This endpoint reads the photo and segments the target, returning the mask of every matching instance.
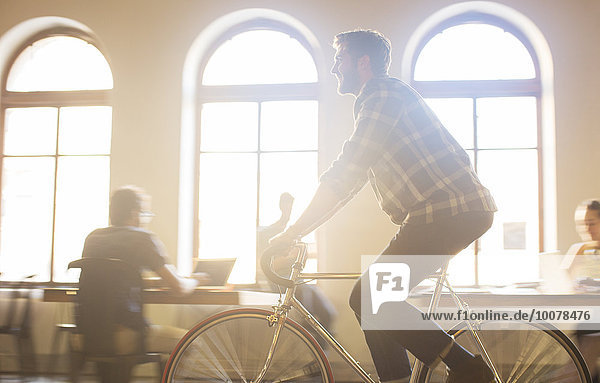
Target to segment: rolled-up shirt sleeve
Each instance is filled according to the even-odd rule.
[[[355,128],[353,134],[344,144],[341,152],[338,157],[320,177],[320,183],[328,185],[341,200],[357,193],[367,182],[369,169],[376,163],[382,154],[382,148],[385,141],[396,120],[394,115],[398,111],[390,110],[392,105],[387,102],[386,91],[371,92],[363,101],[360,97],[356,100],[355,111]]]

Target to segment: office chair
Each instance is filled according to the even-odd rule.
[[[48,361],[48,372],[56,372],[58,365],[57,361],[59,354],[61,342],[62,339],[67,339],[67,344],[70,354],[70,347],[69,343],[71,335],[72,334],[76,333],[77,328],[74,323],[57,323],[55,327],[51,345],[51,354]]]
[[[71,347],[71,381],[77,382],[82,368],[86,361],[92,361],[96,363],[97,370],[103,383],[124,383],[129,382],[134,365],[154,362],[158,364],[159,381],[163,370],[160,354],[146,352],[144,342],[144,326],[142,311],[142,279],[137,270],[126,262],[117,259],[99,258],[83,258],[70,263],[68,267],[81,269],[75,314],[76,324],[75,338],[83,341],[79,347]],[[123,326],[119,323],[124,316],[131,315],[130,319],[137,322],[134,339],[133,351],[125,354],[117,348],[116,341]]]

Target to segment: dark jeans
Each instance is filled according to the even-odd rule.
[[[493,212],[470,212],[442,219],[430,224],[413,224],[409,220],[403,224],[395,237],[381,255],[407,256],[402,258],[394,257],[395,262],[407,263],[410,267],[410,289],[416,286],[489,229],[493,220]],[[426,326],[427,330],[365,330],[364,334],[381,382],[410,376],[410,367],[406,350],[410,351],[413,355],[426,364],[431,365],[438,360],[439,355],[453,340],[435,322],[428,322]],[[393,311],[387,306],[388,312],[393,312],[399,323],[411,323],[409,321],[422,321],[421,311],[406,302],[393,302]],[[361,313],[361,280],[369,277],[366,272],[355,285],[350,297],[350,305],[359,319]],[[365,294],[365,299],[370,299],[370,294]],[[370,306],[370,302],[363,301],[362,303]],[[428,257],[427,262],[423,262],[423,257]],[[418,258],[413,255],[423,255]],[[381,310],[386,309],[383,304]],[[370,286],[367,282],[364,286]]]

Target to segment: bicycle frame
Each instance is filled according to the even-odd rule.
[[[440,273],[435,275],[436,279],[436,284],[428,309],[427,313],[434,313],[439,304],[444,286],[447,288],[457,308],[465,311],[469,311],[469,306],[463,299],[459,297],[450,285],[447,279],[447,274],[448,262],[442,268]],[[476,346],[483,358],[491,369],[498,383],[503,383],[498,371],[485,348],[479,334],[479,330],[475,327],[475,323],[469,319],[466,322],[470,333]],[[416,383],[418,378],[424,367],[424,363],[417,359],[414,364],[409,382],[410,383]]]
[[[357,273],[330,273],[326,272],[308,273],[302,273],[307,257],[307,245],[303,243],[295,245],[299,250],[289,279],[295,283],[292,287],[287,288],[283,298],[278,305],[274,307],[274,314],[268,318],[270,326],[276,325],[274,336],[263,368],[256,379],[251,383],[261,383],[271,363],[280,334],[290,309],[294,307],[309,324],[366,383],[380,383],[375,380],[364,370],[360,364],[295,297],[295,292],[298,280],[307,280],[324,279],[328,280],[341,279],[357,279],[363,274]],[[440,273],[431,276],[436,278],[436,283],[427,312],[432,314],[437,309],[442,295],[443,287],[447,288],[457,307],[463,310],[468,310],[468,304],[456,294],[448,282],[447,273],[448,264],[444,264]],[[467,320],[469,332],[481,354],[492,370],[498,383],[503,383],[497,370],[493,364],[481,340],[474,322]],[[417,383],[417,378],[425,367],[421,361],[415,360],[411,374],[410,383]]]

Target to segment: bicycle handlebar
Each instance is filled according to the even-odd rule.
[[[260,264],[263,271],[265,275],[269,280],[278,285],[289,288],[294,286],[295,284],[293,280],[285,278],[274,272],[271,266],[271,262],[272,258],[276,255],[284,252],[289,251],[289,248],[285,248],[270,246],[262,253]]]

